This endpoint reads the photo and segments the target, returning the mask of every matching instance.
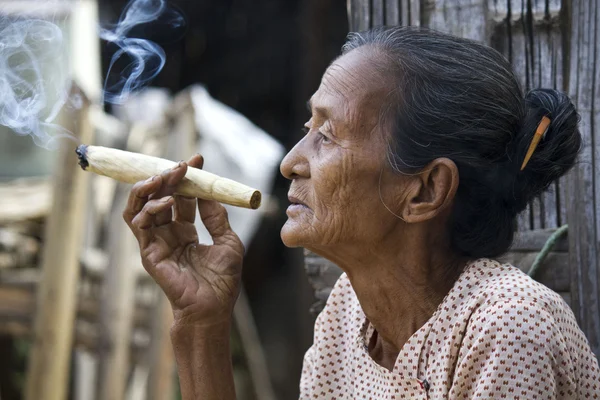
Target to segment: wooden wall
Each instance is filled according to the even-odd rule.
[[[595,33],[600,25],[600,0],[431,0],[348,0],[348,14],[351,32],[384,25],[408,25],[423,26],[484,42],[502,52],[510,61],[518,75],[525,90],[540,87],[556,88],[568,92],[576,104],[581,115],[580,129],[585,140],[580,161],[571,173],[551,186],[548,191],[533,201],[519,217],[519,239],[506,259],[517,264],[526,271],[552,231],[564,224],[569,223],[568,240],[563,240],[545,262],[537,279],[561,294],[572,308],[595,353],[600,355],[600,305],[599,301],[600,273],[600,165],[596,160],[600,155],[600,142],[594,128],[600,124],[600,109],[596,104],[600,96],[600,37]],[[318,302],[314,307],[318,312],[341,270],[335,265],[309,252],[305,252],[307,273],[315,289]]]

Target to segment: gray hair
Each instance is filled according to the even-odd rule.
[[[454,161],[459,170],[460,180],[449,228],[453,248],[459,254],[471,257],[496,257],[507,251],[511,244],[516,226],[516,215],[526,208],[527,204],[573,166],[581,145],[577,111],[566,94],[550,89],[535,89],[524,95],[508,61],[498,51],[477,42],[417,27],[391,27],[350,34],[342,50],[344,54],[366,45],[381,54],[394,83],[389,99],[382,107],[382,120],[389,122],[390,129],[388,158],[393,169],[402,173],[416,173],[436,158],[446,157]],[[543,116],[549,116],[552,122],[548,131],[524,171],[520,168],[536,128]]]

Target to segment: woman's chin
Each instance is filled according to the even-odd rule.
[[[295,221],[288,219],[281,229],[280,235],[283,242],[285,246],[292,248],[297,247],[304,247],[309,243],[307,235],[309,232],[309,230],[300,226],[300,224]]]

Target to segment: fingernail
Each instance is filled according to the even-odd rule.
[[[147,183],[152,182],[154,181],[155,177],[156,176],[153,176],[149,178],[146,180]]]
[[[164,198],[161,200],[165,203],[167,203],[172,199],[174,198],[171,196],[169,196]]]

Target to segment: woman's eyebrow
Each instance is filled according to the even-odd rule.
[[[331,117],[330,109],[328,107],[318,106],[315,107],[312,102],[312,99],[309,99],[306,104],[307,108],[310,113],[316,113],[326,117]]]

